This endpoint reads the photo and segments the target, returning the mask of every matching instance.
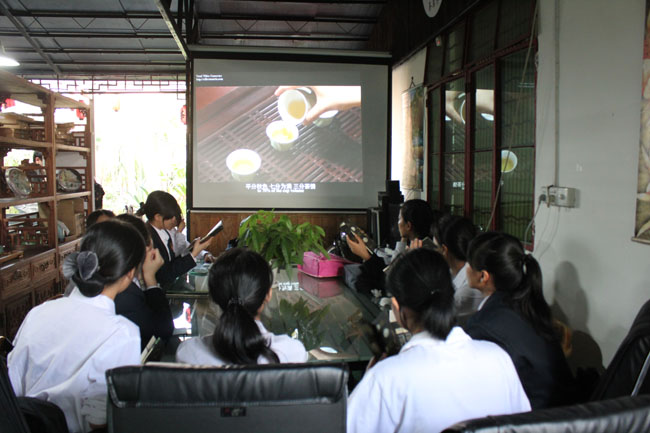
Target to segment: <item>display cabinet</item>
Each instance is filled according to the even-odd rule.
[[[17,114],[3,110],[0,114],[0,154],[2,161],[0,180],[0,334],[13,338],[24,317],[30,308],[61,293],[66,283],[61,276],[61,266],[64,256],[78,249],[88,213],[93,210],[93,129],[92,106],[53,92],[0,69],[0,103],[5,107],[11,105],[11,101],[19,101],[29,106],[27,113]],[[75,121],[58,122],[58,114],[65,110],[74,110]],[[32,156],[18,160],[12,152],[17,149],[32,151],[23,154]],[[41,163],[34,161],[39,151]]]

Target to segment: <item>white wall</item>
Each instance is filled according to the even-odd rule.
[[[566,314],[570,326],[591,335],[601,348],[605,365],[610,361],[640,307],[650,296],[650,246],[632,242],[634,222],[640,122],[641,78],[645,0],[608,1],[604,0],[559,0],[559,99],[558,184],[579,189],[579,203],[576,209],[541,208],[536,219],[535,255],[542,264],[547,299]],[[539,195],[541,185],[554,184],[555,138],[555,21],[554,0],[542,0],[540,10],[539,59],[537,90],[537,124],[536,191]]]
[[[391,112],[392,122],[391,127],[392,131],[391,142],[391,180],[400,180],[401,184],[402,175],[404,144],[403,140],[402,101],[402,93],[410,88],[411,78],[416,85],[423,83],[426,55],[426,49],[423,49],[408,60],[394,69],[392,75],[392,101]],[[407,199],[425,197],[425,192],[401,190]]]
[[[560,0],[559,41],[560,45],[559,88],[559,142],[555,146],[555,0],[540,0],[539,64],[537,80],[537,112],[536,195],[542,186],[555,183],[555,162],[557,149],[557,184],[578,188],[579,204],[575,209],[548,208],[543,204],[536,217],[535,254],[543,267],[545,296],[556,313],[574,329],[574,351],[578,363],[591,365],[608,364],[642,304],[650,297],[650,246],[631,242],[634,224],[640,120],[641,75],[645,0],[608,1],[604,0]],[[419,84],[424,74],[425,49],[393,71],[392,108],[392,179],[400,179],[402,166],[401,119],[401,92],[408,88],[411,75]]]

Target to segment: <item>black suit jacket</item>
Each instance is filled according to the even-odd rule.
[[[167,339],[172,335],[174,328],[172,315],[168,301],[164,293],[159,287],[153,288],[143,291],[136,284],[132,282],[125,291],[118,294],[115,299],[115,305],[116,313],[126,317],[138,326],[140,330],[142,349],[146,346],[152,336],[159,337],[163,339]]]
[[[532,409],[536,409],[573,403],[575,399],[575,387],[574,380],[558,341],[550,341],[541,337],[527,321],[507,304],[506,295],[500,292],[495,292],[488,299],[481,309],[472,315],[465,326],[465,331],[474,339],[491,341],[499,345],[510,355],[524,389],[530,401]]]
[[[155,228],[148,224],[154,247],[158,249],[165,262],[156,274],[156,279],[162,286],[173,282],[176,278],[194,268],[196,265],[194,258],[189,254],[179,257],[174,256],[170,258],[167,252],[167,247],[158,234]]]

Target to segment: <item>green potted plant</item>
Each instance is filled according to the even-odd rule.
[[[239,245],[247,247],[261,254],[271,265],[272,269],[285,269],[290,277],[292,273],[292,266],[303,263],[303,256],[306,251],[322,252],[327,258],[329,256],[323,246],[324,231],[320,226],[307,222],[299,224],[294,224],[287,215],[278,216],[272,211],[260,210],[246,219],[241,225],[239,231]]]

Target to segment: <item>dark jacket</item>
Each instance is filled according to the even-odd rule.
[[[167,339],[172,335],[174,328],[172,315],[168,301],[163,291],[158,287],[148,289],[144,291],[133,282],[124,291],[118,294],[115,299],[115,307],[116,313],[126,317],[138,326],[140,330],[142,349],[146,346],[153,335],[162,339]]]
[[[487,300],[481,309],[472,315],[465,326],[465,331],[474,339],[491,341],[499,345],[510,355],[524,389],[530,401],[532,409],[536,409],[573,403],[575,396],[575,387],[574,380],[558,341],[550,341],[541,337],[527,321],[507,304],[505,293],[495,292]]]
[[[167,246],[165,245],[155,229],[149,224],[147,224],[150,232],[154,247],[158,249],[165,262],[155,275],[158,282],[162,286],[172,283],[176,278],[184,274],[196,266],[196,263],[193,257],[189,254],[179,257],[174,256],[170,258],[167,252]]]

